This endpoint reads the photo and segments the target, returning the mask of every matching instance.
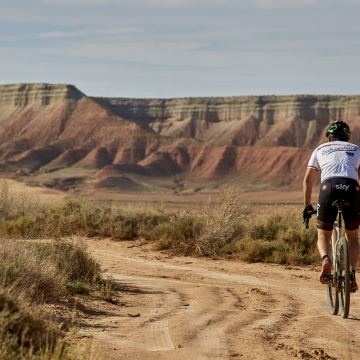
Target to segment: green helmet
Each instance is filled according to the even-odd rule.
[[[331,135],[341,140],[345,141],[349,140],[351,133],[350,129],[347,123],[340,120],[339,120],[330,124],[326,132],[326,137],[328,137]]]

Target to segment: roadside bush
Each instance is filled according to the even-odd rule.
[[[38,311],[30,306],[22,305],[25,302],[20,297],[7,292],[1,291],[0,294],[0,358],[5,359],[29,358],[34,357],[45,349],[51,350],[55,346],[56,340],[60,335],[60,333],[44,321]]]
[[[100,269],[98,264],[88,255],[86,251],[81,245],[63,242],[63,241],[40,242],[18,241],[0,241],[0,281],[6,288],[10,288],[14,287],[22,293],[26,293],[27,297],[37,301],[42,301],[61,296],[66,295],[68,285],[75,281],[78,281],[89,284],[97,283],[100,279]]]
[[[88,293],[91,289],[101,285],[100,269],[98,264],[90,257],[83,245],[79,244],[61,241],[53,241],[41,242],[13,240],[1,240],[0,246],[0,359],[72,359],[67,346],[61,340],[62,333],[54,328],[51,321],[44,317],[45,313],[41,310],[42,303],[50,301],[55,302],[64,297],[78,293]]]
[[[222,193],[221,193],[210,202],[205,217],[205,223],[195,241],[195,253],[201,256],[213,256],[221,254],[223,249],[236,241],[242,237],[245,231],[244,223],[245,217],[248,213],[248,209],[243,205],[239,198],[238,193],[228,189]]]
[[[196,254],[196,239],[198,239],[204,228],[205,222],[203,217],[189,213],[179,213],[177,214],[173,214],[168,220],[158,224],[148,235],[149,238],[155,240],[161,240],[158,244],[158,249],[170,249],[188,255]]]
[[[310,264],[318,261],[318,257],[315,246],[316,236],[316,228],[312,223],[310,229],[306,230],[302,222],[299,210],[275,210],[270,208],[262,214],[248,217],[247,229],[244,233],[244,236],[236,242],[234,253],[241,259],[250,262],[271,262],[283,264],[290,264],[299,265]]]
[[[258,209],[250,211],[248,207],[243,205],[237,193],[230,190],[226,190],[211,201],[207,210],[204,214],[198,215],[190,213],[173,215],[170,220],[160,224],[154,229],[152,239],[158,239],[157,249],[167,249],[187,255],[208,256],[212,257],[221,256],[236,258],[249,262],[268,262],[299,265],[309,264],[319,261],[315,246],[316,232],[315,225],[311,223],[310,229],[306,230],[302,222],[300,211],[296,209],[266,207],[259,213]]]

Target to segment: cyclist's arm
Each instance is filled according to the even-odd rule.
[[[318,171],[314,168],[310,167],[308,167],[305,174],[303,182],[304,205],[307,206],[311,204],[311,200],[312,188],[317,176]]]

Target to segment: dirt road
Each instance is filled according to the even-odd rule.
[[[89,249],[108,274],[116,280],[122,305],[107,305],[97,313],[84,319],[81,336],[91,338],[99,354],[106,354],[105,359],[182,359],[287,359],[291,358],[314,359],[360,359],[360,294],[352,295],[350,318],[346,320],[329,314],[324,287],[319,284],[315,270],[262,264],[248,264],[232,261],[176,257],[150,250],[150,245],[138,242],[114,242],[106,240],[89,240]]]

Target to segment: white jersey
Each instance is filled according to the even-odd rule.
[[[360,148],[356,145],[348,142],[340,141],[332,141],[320,145],[314,150],[309,161],[308,166],[322,172],[321,173],[321,182],[327,179],[335,177],[343,177],[358,180],[358,169],[360,165]]]

